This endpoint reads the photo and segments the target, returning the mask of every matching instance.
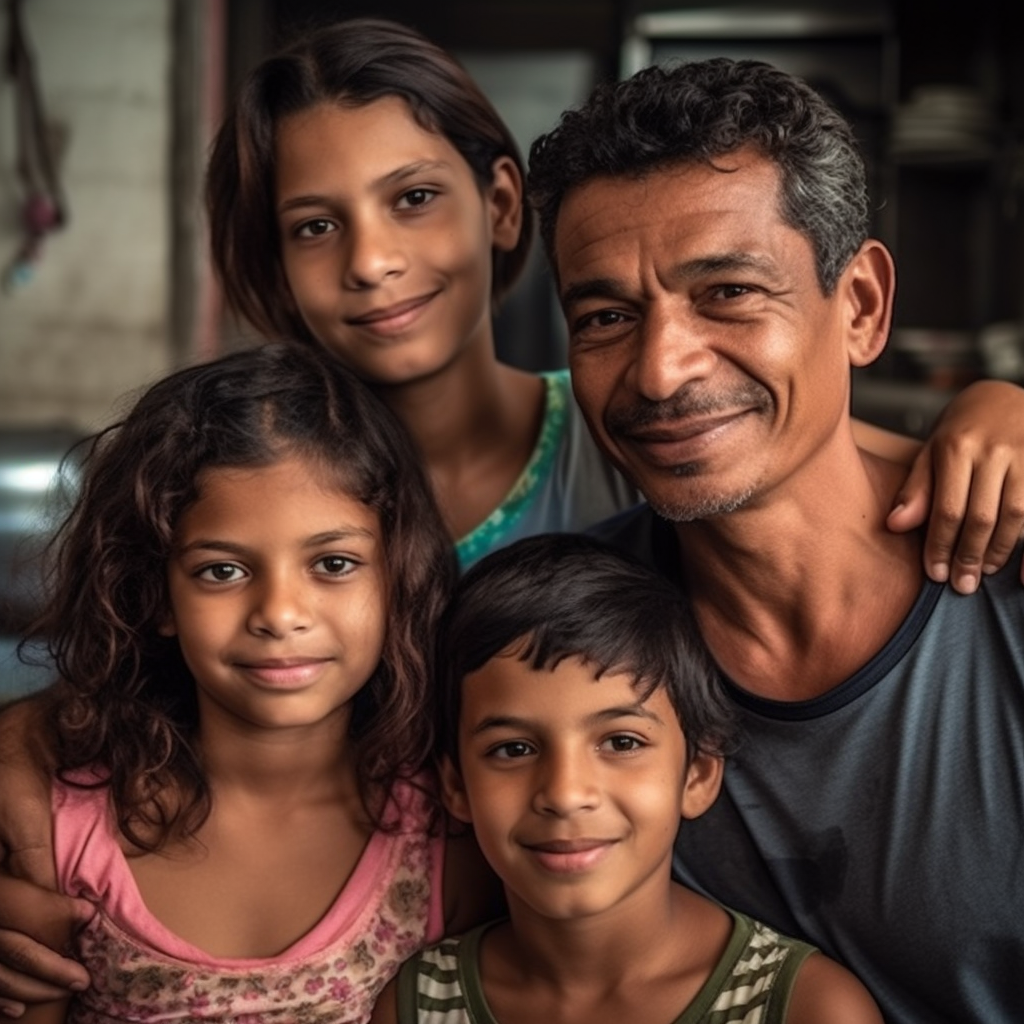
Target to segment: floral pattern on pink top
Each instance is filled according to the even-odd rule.
[[[54,795],[55,829],[62,886],[68,891],[97,901],[99,911],[78,936],[76,952],[94,979],[91,988],[73,999],[67,1020],[76,1024],[112,1024],[118,1022],[214,1021],[241,1024],[358,1024],[367,1020],[377,995],[405,959],[439,936],[444,926],[440,887],[444,840],[426,832],[427,798],[410,786],[399,787],[392,801],[402,821],[398,832],[375,832],[345,888],[320,922],[294,945],[274,959],[232,960],[213,958],[171,934],[145,910],[113,833],[104,790],[83,790],[57,784]]]

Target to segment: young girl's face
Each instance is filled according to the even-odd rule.
[[[186,662],[196,681],[202,718],[230,719],[258,729],[313,728],[326,723],[347,725],[352,699],[379,663],[385,634],[385,593],[384,552],[376,511],[332,487],[322,466],[292,456],[265,468],[213,468],[200,475],[199,499],[184,512],[175,530],[175,547],[169,563],[170,614],[161,632],[177,636]]]
[[[502,157],[494,164],[495,181],[481,191],[469,165],[443,134],[423,130],[401,98],[385,97],[362,106],[320,105],[281,120],[276,130],[276,200],[284,271],[294,304],[313,335],[365,379],[377,384],[399,384],[436,373],[469,347],[493,344],[490,314],[492,248],[512,249],[518,238],[521,210],[521,184],[513,161]]]

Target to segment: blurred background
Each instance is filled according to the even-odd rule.
[[[515,132],[523,149],[598,80],[621,77],[651,62],[719,55],[763,58],[806,78],[845,113],[857,130],[869,166],[875,233],[895,252],[899,277],[894,333],[886,356],[855,379],[854,412],[882,425],[920,436],[954,391],[982,374],[1024,382],[1024,36],[1019,27],[1019,0],[974,0],[970,4],[917,0],[784,0],[736,4],[603,0],[378,0],[2,0],[0,25],[5,57],[0,93],[0,638],[0,698],[31,686],[36,677],[12,660],[13,638],[31,610],[33,578],[17,566],[43,533],[58,503],[49,497],[56,463],[76,437],[111,422],[125,397],[175,366],[212,356],[249,339],[245,329],[225,316],[206,258],[201,192],[205,152],[228,98],[247,69],[299,28],[326,20],[368,14],[404,20],[454,52],[474,75]],[[498,346],[504,360],[535,370],[565,365],[565,337],[540,251],[498,321]]]

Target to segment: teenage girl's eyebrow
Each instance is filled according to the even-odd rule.
[[[776,262],[769,257],[745,252],[726,252],[699,257],[679,263],[671,271],[671,277],[676,280],[686,280],[714,274],[737,272],[752,272],[774,279],[777,275]],[[580,281],[566,286],[561,295],[561,302],[564,308],[573,303],[592,298],[618,299],[628,297],[629,290],[624,282],[615,278],[593,278]]]
[[[333,543],[343,543],[356,539],[376,540],[374,531],[359,527],[320,532],[305,539],[301,546],[305,548],[314,548]],[[230,541],[213,538],[198,538],[176,549],[180,555],[196,551],[220,552],[242,556],[249,554],[251,549],[244,545]]]
[[[373,184],[379,188],[393,187],[409,179],[439,171],[451,171],[451,164],[445,161],[418,161],[398,167],[377,178]],[[307,194],[287,198],[278,204],[278,213],[284,213],[294,209],[327,205],[331,202],[329,195]]]
[[[630,705],[605,708],[586,716],[583,720],[584,725],[599,725],[607,722],[621,719],[638,718],[657,724],[663,724],[661,717],[640,702]],[[508,715],[484,716],[472,729],[470,735],[477,735],[496,730],[517,730],[528,731],[536,727],[536,722],[527,717]]]

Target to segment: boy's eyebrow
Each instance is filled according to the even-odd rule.
[[[586,725],[595,725],[622,718],[641,718],[657,724],[664,724],[661,716],[647,708],[645,704],[638,702],[634,704],[606,708],[586,716],[583,720]],[[536,726],[535,721],[526,717],[510,715],[493,715],[482,718],[472,729],[470,735],[477,735],[494,729],[529,729]]]

